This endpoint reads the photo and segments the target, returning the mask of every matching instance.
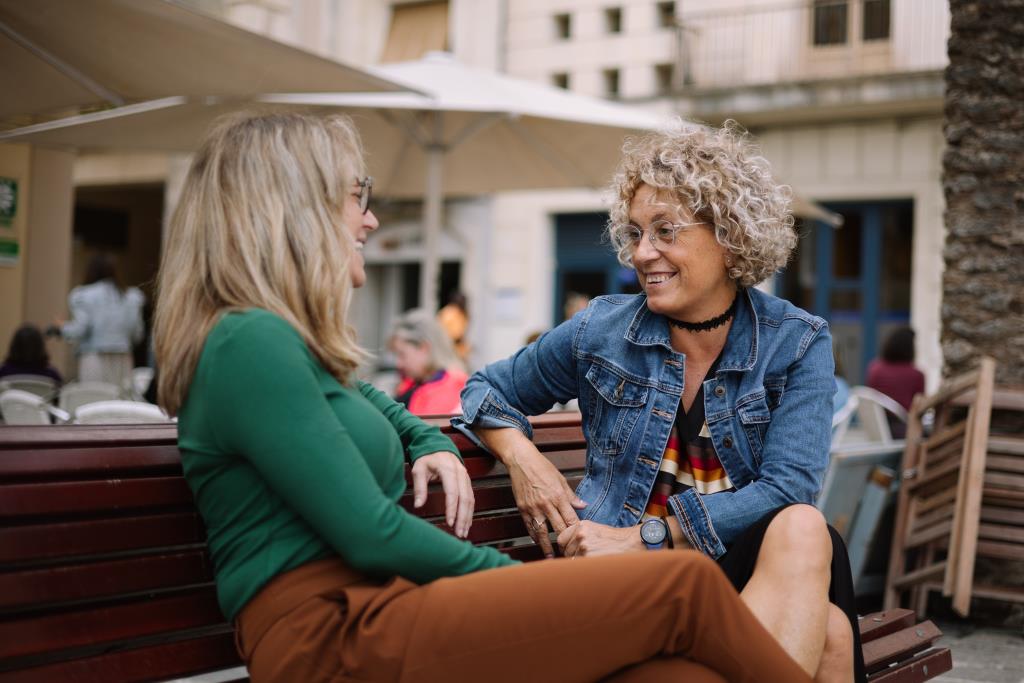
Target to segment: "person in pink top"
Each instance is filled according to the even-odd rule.
[[[468,378],[462,367],[452,342],[435,318],[425,311],[417,309],[406,312],[394,326],[389,345],[396,359],[396,366],[402,378],[396,390],[395,400],[405,405],[413,415],[447,415],[461,413],[460,394]]]
[[[910,408],[914,395],[925,391],[925,375],[914,366],[914,331],[908,327],[902,327],[894,330],[888,337],[883,346],[881,357],[869,362],[866,385],[891,397],[907,410]]]

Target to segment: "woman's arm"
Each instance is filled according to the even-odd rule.
[[[86,297],[80,289],[77,288],[69,294],[68,300],[69,312],[71,316],[71,320],[64,322],[61,326],[61,335],[66,339],[74,341],[83,338],[87,334],[89,327],[89,323],[88,306],[86,301]]]
[[[669,498],[669,504],[691,544],[713,558],[719,557],[739,534],[768,511],[793,503],[813,503],[819,491],[828,460],[831,437],[831,405],[835,387],[831,339],[827,326],[811,329],[800,344],[807,349],[790,366],[781,402],[773,412],[766,432],[762,461],[754,481],[738,490],[701,496],[691,489]]]
[[[515,499],[530,535],[548,557],[554,556],[548,533],[548,523],[557,534],[579,520],[575,510],[585,508],[585,503],[577,497],[562,475],[531,443],[532,431],[526,416],[546,412],[557,402],[566,402],[578,393],[575,358],[575,342],[589,312],[583,311],[504,360],[493,363],[471,377],[462,393],[463,415],[452,420],[454,426],[496,456],[508,469]]]
[[[538,340],[518,351],[506,359],[490,364],[470,377],[462,393],[463,416],[453,418],[452,425],[475,440],[474,432],[482,428],[516,428],[528,438],[532,437],[532,430],[527,420],[527,415],[537,415],[548,411],[556,403],[563,403],[576,396],[578,391],[576,371],[575,344],[590,310],[586,310],[541,336]]]
[[[368,383],[360,381],[357,385],[360,393],[384,415],[394,428],[407,452],[410,462],[414,462],[423,455],[443,451],[451,452],[461,460],[461,456],[454,443],[435,426],[430,425],[411,413],[402,405]]]
[[[208,380],[214,388],[214,409],[209,417],[215,426],[222,449],[240,454],[257,470],[265,482],[356,570],[381,575],[399,575],[419,583],[512,563],[507,557],[490,548],[478,548],[457,539],[404,510],[383,492],[367,463],[374,453],[361,453],[323,394],[317,374],[317,365],[299,335],[281,319],[266,314],[243,322],[214,352],[206,371],[216,375]]]

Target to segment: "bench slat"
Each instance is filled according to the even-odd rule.
[[[0,658],[20,658],[43,653],[53,653],[65,649],[101,644],[112,644],[149,635],[170,633],[220,624],[224,621],[217,604],[215,593],[211,586],[182,596],[138,600],[132,603],[96,608],[83,611],[73,611],[0,623]]]
[[[213,582],[213,571],[205,551],[200,549],[187,552],[133,558],[0,574],[0,613],[16,608],[43,607],[50,603],[76,601],[128,594],[150,590],[174,588]]]
[[[516,507],[511,485],[507,480],[499,481],[474,485],[475,509],[475,514],[513,508]],[[413,508],[413,495],[410,489],[398,502],[409,512],[424,517],[440,516],[445,514],[445,499],[443,490],[434,485],[428,493],[427,499],[421,508]],[[565,478],[570,487],[575,488],[581,480],[581,476],[574,476],[570,475]]]
[[[897,608],[861,617],[858,625],[862,643],[866,643],[914,625],[916,621],[914,611],[907,609]]]
[[[19,671],[0,673],[0,683],[52,683],[56,681],[117,681],[121,683],[133,683],[175,677],[179,677],[238,666],[242,663],[235,650],[233,633],[224,633],[211,636],[128,650],[35,667]]]
[[[205,532],[197,511],[70,522],[39,524],[0,528],[0,563],[27,562],[59,558],[70,558],[105,553],[200,543],[205,540]]]
[[[48,451],[45,458],[41,458],[38,449],[26,448],[0,451],[0,457],[3,461],[0,471],[0,481],[40,478],[68,478],[89,476],[93,478],[106,475],[147,473],[161,470],[181,475],[180,455],[175,442],[149,446],[128,446],[105,448],[94,447],[80,448],[61,448]]]
[[[922,683],[939,675],[952,670],[952,660],[951,651],[947,648],[935,648],[918,654],[897,666],[876,673],[868,677],[869,683]]]
[[[866,668],[869,673],[877,671],[886,667],[892,663],[909,657],[930,647],[935,640],[941,636],[939,629],[929,620],[916,625],[903,629],[863,644],[863,651]]]
[[[95,481],[8,485],[2,487],[3,494],[0,498],[0,521],[24,517],[80,513],[94,513],[98,511],[113,510],[123,511],[176,505],[183,506],[192,506],[193,498],[183,477],[159,477],[141,479],[111,479]]]

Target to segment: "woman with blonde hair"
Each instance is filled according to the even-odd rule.
[[[172,223],[161,267],[156,326],[160,404],[178,419],[183,469],[205,523],[221,608],[236,625],[236,642],[253,681],[389,681],[660,680],[668,673],[689,681],[809,681],[745,606],[715,564],[696,553],[626,555],[575,562],[564,560],[520,565],[495,549],[468,543],[474,494],[453,442],[353,375],[364,356],[347,319],[351,292],[366,281],[361,247],[379,224],[369,206],[371,187],[355,130],[345,117],[276,114],[233,116],[214,128],[193,158]],[[441,479],[450,534],[402,509],[406,461],[411,463],[415,507],[425,503],[428,480]]]
[[[395,323],[389,342],[401,379],[395,393],[395,399],[415,415],[450,415],[461,412],[460,394],[466,382],[467,378],[451,340],[436,318],[423,309],[413,309],[402,315]]]
[[[796,242],[788,187],[775,183],[768,163],[738,124],[713,128],[683,123],[628,142],[613,181],[608,235],[621,263],[635,270],[643,293],[597,297],[582,311],[529,346],[471,377],[463,394],[464,415],[455,425],[480,439],[507,465],[521,515],[546,553],[554,553],[547,536],[550,524],[565,555],[578,557],[689,547],[716,561],[764,625],[817,682],[865,680],[850,567],[842,539],[813,506],[828,462],[834,385],[831,340],[826,321],[754,287],[785,265]],[[525,416],[542,412],[577,397],[588,441],[586,475],[575,490],[532,444]]]

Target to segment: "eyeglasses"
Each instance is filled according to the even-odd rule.
[[[360,211],[365,215],[368,211],[372,194],[373,180],[372,176],[367,176],[362,179],[355,182],[360,188],[358,196]]]
[[[679,233],[689,227],[703,225],[704,222],[676,223],[666,220],[656,220],[650,224],[647,234],[649,240],[653,247],[659,251],[665,251],[673,246]],[[629,223],[621,230],[631,251],[636,251],[639,247],[645,232],[639,226]]]

